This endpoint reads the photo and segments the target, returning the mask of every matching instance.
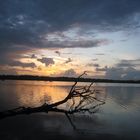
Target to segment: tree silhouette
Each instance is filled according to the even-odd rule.
[[[106,101],[98,99],[95,95],[100,92],[99,90],[95,89],[96,88],[92,85],[94,84],[93,82],[86,86],[82,86],[82,87],[77,86],[79,80],[82,76],[86,74],[86,72],[85,72],[81,75],[80,75],[72,86],[68,94],[64,99],[54,103],[49,104],[45,103],[42,105],[38,107],[19,107],[11,110],[7,110],[2,112],[0,112],[0,119],[3,119],[9,117],[18,115],[27,114],[27,115],[32,113],[43,112],[47,113],[50,112],[55,112],[64,113],[67,117],[74,129],[75,129],[75,127],[71,120],[69,115],[71,114],[80,113],[86,113],[86,112],[90,114],[95,113],[98,109],[98,107],[106,103],[104,102]],[[61,107],[59,106],[69,102],[70,102],[70,106],[66,109],[64,109]],[[95,105],[94,102],[97,102]]]

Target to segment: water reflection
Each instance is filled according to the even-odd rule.
[[[122,108],[127,110],[128,111],[132,111],[130,110],[134,111],[138,109],[139,109],[140,105],[140,87],[124,87],[120,86],[122,87],[108,87],[106,88],[108,93],[108,100],[111,101],[112,101],[117,104],[117,105],[122,107]]]
[[[4,109],[6,109],[6,106],[11,108],[13,106],[17,107],[18,106],[28,106],[32,107],[39,106],[46,102],[48,103],[51,102],[51,103],[54,102],[61,100],[67,95],[69,88],[70,87],[67,87],[51,86],[47,83],[42,85],[42,83],[38,85],[29,83],[29,82],[21,84],[21,82],[17,81],[13,84],[12,82],[12,84],[6,83],[0,84],[0,90],[1,94],[0,97],[0,101],[3,105]],[[4,106],[5,104],[5,108]]]
[[[65,136],[65,138],[85,138],[89,137],[92,139],[93,136],[96,140],[95,135],[103,138],[108,136],[108,138],[113,139],[118,139],[116,138],[125,139],[135,139],[139,140],[140,136],[139,132],[140,126],[140,86],[135,87],[131,86],[121,86],[123,85],[115,87],[109,86],[96,87],[97,90],[102,90],[94,96],[101,98],[99,99],[106,98],[106,104],[101,106],[100,111],[93,115],[80,116],[80,115],[71,116],[71,118],[74,123],[79,131],[77,132],[74,131],[69,122],[65,116],[61,114],[40,114],[32,115],[27,117],[20,116],[7,119],[0,121],[0,138],[5,139],[47,139],[49,135],[52,138],[56,137]],[[0,82],[0,110],[3,110],[20,106],[37,106],[41,105],[45,102],[52,103],[61,100],[66,96],[69,91],[70,87],[69,85],[49,83],[45,82],[31,82],[15,81],[15,83],[11,82]],[[7,138],[7,135],[10,135],[10,138]]]
[[[64,99],[67,95],[68,94],[73,83],[66,84],[64,83],[60,83],[65,85],[61,85],[55,82],[56,83],[50,82],[39,82],[38,86],[36,81],[32,83],[29,81],[15,81],[10,83],[8,82],[0,84],[1,90],[1,96],[0,100],[4,101],[3,102],[3,105],[5,105],[4,109],[6,109],[6,105],[8,107],[7,110],[10,106],[10,108],[14,106],[16,107],[20,106],[31,107],[36,107],[41,105],[45,103],[53,103]],[[98,92],[94,95],[96,98],[103,101],[106,95],[105,88],[101,87],[95,87]],[[66,107],[70,107],[72,103],[71,101],[70,101],[65,104]],[[90,84],[84,83],[84,84],[88,85]],[[77,97],[77,103],[79,99]],[[80,83],[79,87],[82,86]]]

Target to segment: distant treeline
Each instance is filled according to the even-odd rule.
[[[120,80],[104,79],[97,79],[87,78],[83,78],[67,77],[57,77],[41,76],[25,75],[0,75],[0,80],[27,80],[42,81],[58,81],[62,82],[60,81],[65,82],[76,82],[74,81],[81,82],[90,82],[105,83],[131,83],[140,84],[140,80]]]

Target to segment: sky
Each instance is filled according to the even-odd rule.
[[[64,76],[75,77],[87,70],[87,77],[94,78],[123,79],[140,79],[140,5],[140,0],[22,0],[4,0],[0,2],[0,74],[12,74],[16,75],[20,74],[29,75]]]

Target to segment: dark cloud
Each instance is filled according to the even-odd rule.
[[[93,61],[97,61],[99,59],[96,58],[94,59],[91,60]]]
[[[36,59],[39,61],[42,63],[43,63],[47,66],[54,64],[55,64],[55,60],[54,62],[53,58],[48,58],[44,57],[40,59]]]
[[[8,65],[11,66],[19,66],[25,68],[30,67],[31,68],[35,68],[36,67],[35,63],[31,62],[33,63],[25,63],[18,61],[11,61],[13,62]]]
[[[56,55],[57,53],[59,57],[61,54],[61,52],[59,51],[55,51]]]
[[[84,48],[91,47],[96,47],[108,41],[104,39],[96,39],[88,40],[90,39],[68,40],[61,40],[51,41],[46,39],[45,36],[50,33],[66,31],[75,27],[79,27],[82,31],[90,29],[90,28],[102,31],[106,30],[110,31],[115,30],[123,30],[126,28],[130,30],[138,27],[140,16],[139,17],[140,11],[140,0],[101,0],[103,1],[95,0],[59,0],[61,1],[55,0],[23,0],[25,1],[17,0],[4,0],[0,2],[0,58],[1,64],[9,58],[5,57],[10,53],[15,55],[16,58],[18,53],[20,54],[26,52],[36,49],[45,48],[67,48],[80,47]],[[62,39],[66,37],[60,34]],[[14,59],[11,56],[9,59]],[[6,60],[1,60],[5,58]]]
[[[136,70],[135,68],[128,67],[130,68],[128,68],[125,70],[125,74],[123,75],[123,79],[130,79],[139,80],[140,78],[140,70]]]
[[[125,67],[127,68],[128,67],[135,67],[140,66],[140,59],[137,59],[133,60],[122,60],[115,66],[119,67],[123,67],[121,68]]]
[[[26,63],[14,60],[10,59],[3,59],[3,61],[0,61],[1,62],[0,65],[5,65],[6,67],[6,65],[14,67],[17,66],[25,68],[30,67],[31,68],[35,68],[36,67],[35,63],[31,62],[32,63]]]
[[[38,69],[40,71],[43,69],[39,66]]]
[[[95,63],[90,63],[85,66],[93,67],[97,67],[96,68],[100,67],[100,65],[96,63],[94,64]]]
[[[38,57],[34,54],[32,54],[31,57],[33,59]]]
[[[51,41],[47,40],[48,41],[44,42],[44,45],[48,48],[83,48],[96,47],[101,46],[101,45],[109,43],[109,40],[105,39],[95,39],[91,40],[87,39],[80,39],[78,40],[62,40],[64,41],[59,40],[55,40]]]
[[[106,66],[102,68],[98,68],[97,66],[96,71],[99,72],[106,72],[108,68],[107,66]]]
[[[114,68],[108,68],[106,71],[106,73],[105,77],[111,79],[127,79],[131,80],[131,79],[135,80],[138,79],[136,80],[140,79],[140,70],[136,70],[135,68],[129,67],[125,69],[126,68],[122,68],[112,67]]]
[[[125,62],[117,64],[118,67],[134,67],[135,65],[136,64],[126,63],[128,62]]]
[[[65,77],[77,77],[77,74],[74,69],[70,69],[66,70],[64,73],[60,74]]]
[[[103,53],[97,53],[94,55],[106,55]]]
[[[62,54],[68,55],[73,53],[70,52],[66,52],[68,53],[64,53]]]
[[[9,19],[7,23],[9,25],[11,25],[11,27],[19,26],[27,24],[32,25],[34,25],[32,28],[36,27],[39,31],[42,29],[39,29],[35,26],[38,23],[48,27],[47,29],[53,30],[65,28],[75,23],[90,24],[105,25],[103,24],[110,25],[119,25],[127,21],[128,17],[136,13],[140,13],[140,9],[139,7],[140,3],[139,0],[133,0],[135,1],[129,0],[104,0],[100,1],[96,0],[70,0],[72,1],[66,0],[60,0],[62,1],[54,0],[26,0],[22,1],[18,0],[9,1],[11,0],[6,0],[1,2],[0,11],[1,15],[1,19],[6,22],[4,19]],[[42,31],[43,33],[43,28]]]
[[[65,61],[65,64],[72,62],[72,59],[71,58],[67,58],[69,59]]]
[[[5,68],[0,66],[0,74],[4,74],[8,75],[9,74],[14,75],[18,74],[16,70],[12,68],[10,69]]]
[[[61,31],[65,30],[74,26],[86,25],[85,27],[93,25],[94,28],[104,28],[102,29],[109,28],[115,28],[115,26],[124,27],[134,25],[132,16],[140,13],[140,0],[104,0],[100,1],[94,0],[64,0],[59,1],[57,0],[23,0],[25,1],[17,0],[5,0],[0,2],[0,44],[10,45],[14,44],[31,45],[35,46],[40,45],[42,38],[44,34],[56,31]]]
[[[112,79],[130,79],[128,80],[134,79],[132,80],[138,79],[136,80],[140,79],[140,70],[135,68],[138,66],[140,66],[140,61],[139,61],[140,59],[136,59],[134,60],[122,60],[118,63],[112,67],[108,67],[106,66],[102,68],[96,68],[96,71],[99,72],[104,72],[105,74],[105,78]]]

